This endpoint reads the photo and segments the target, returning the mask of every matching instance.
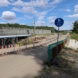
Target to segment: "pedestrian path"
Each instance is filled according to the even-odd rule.
[[[25,49],[21,51],[21,50],[17,52],[14,54],[9,55],[2,57],[0,57],[0,78],[34,78],[34,76],[37,76],[41,71],[43,67],[43,63],[47,61],[48,61],[48,54],[47,53],[48,45],[53,43],[57,41],[57,39],[56,39],[49,41],[49,38],[47,42],[46,40],[45,43],[37,47],[33,48],[25,48]],[[61,40],[65,38],[66,36],[67,35],[63,36],[59,39]]]

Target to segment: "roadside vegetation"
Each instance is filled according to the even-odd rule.
[[[77,40],[78,42],[78,34],[76,33],[70,33],[70,37],[73,39]]]
[[[73,25],[73,29],[71,33],[70,32],[70,37],[73,39],[78,40],[78,20],[74,22]]]
[[[26,45],[33,44],[34,40],[35,42],[39,42],[39,41],[46,38],[46,36],[48,36],[52,34],[47,34],[45,35],[33,35],[28,38],[23,39],[19,41],[16,45],[18,46],[22,46]]]
[[[69,32],[67,31],[60,31],[60,34],[61,32],[64,36],[65,35]]]

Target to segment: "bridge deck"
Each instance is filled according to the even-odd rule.
[[[21,37],[27,37],[31,35],[32,34],[23,34],[21,35],[8,35],[0,36],[0,38],[10,38]]]

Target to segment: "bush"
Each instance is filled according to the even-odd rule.
[[[71,33],[70,35],[72,39],[78,40],[78,34],[76,33]]]

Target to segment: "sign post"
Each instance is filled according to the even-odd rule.
[[[59,27],[60,27],[64,24],[64,20],[61,18],[57,18],[54,23],[56,23],[54,24],[58,27],[58,31],[57,40],[57,55],[58,53],[58,48],[59,36]]]

